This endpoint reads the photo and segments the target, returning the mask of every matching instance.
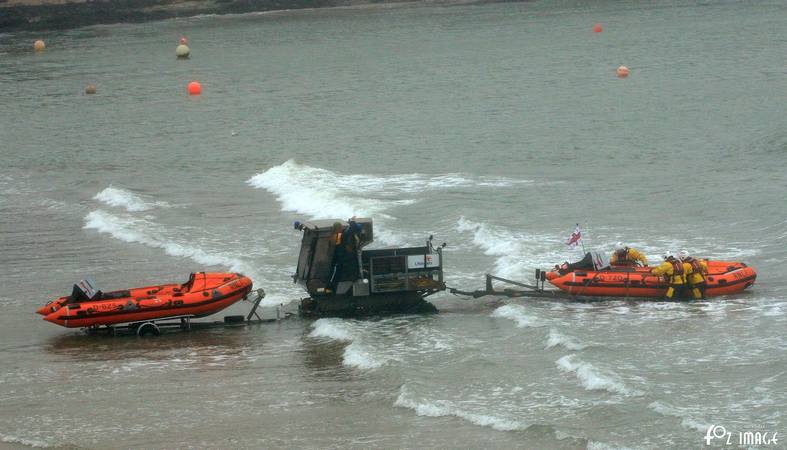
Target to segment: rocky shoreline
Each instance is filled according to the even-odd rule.
[[[100,24],[108,24],[125,22],[141,22],[179,17],[186,17],[204,14],[231,14],[264,11],[344,6],[367,3],[387,3],[387,1],[319,0],[74,0],[0,0],[0,31],[64,29]]]

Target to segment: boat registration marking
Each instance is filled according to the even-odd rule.
[[[737,269],[731,272],[730,273],[737,279],[742,279],[746,277],[746,275],[747,274],[743,273],[743,269]]]
[[[606,282],[610,281],[615,282],[621,282],[626,281],[626,277],[622,275],[600,274],[598,275],[597,276],[599,281]]]

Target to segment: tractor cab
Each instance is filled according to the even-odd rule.
[[[355,309],[376,309],[370,306],[379,306],[382,302],[371,299],[388,298],[402,304],[403,299],[418,299],[422,301],[424,297],[445,289],[442,267],[442,248],[445,244],[437,248],[433,247],[431,235],[424,247],[405,247],[368,250],[363,248],[373,242],[373,221],[368,218],[355,218],[348,220],[319,220],[295,223],[295,228],[303,233],[296,272],[293,276],[294,281],[302,285],[310,296],[301,305],[304,311],[304,304],[321,309],[340,307],[351,298],[354,299],[346,305]],[[341,299],[345,302],[332,302],[331,299]]]

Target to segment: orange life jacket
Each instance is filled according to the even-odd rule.
[[[692,257],[687,257],[684,261],[690,264],[692,268],[692,273],[688,275],[687,280],[690,284],[694,285],[702,283],[706,281],[705,278],[706,269],[702,265],[699,260]]]

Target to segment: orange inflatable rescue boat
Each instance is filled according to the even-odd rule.
[[[546,279],[556,287],[572,295],[583,296],[663,298],[668,287],[666,280],[650,273],[652,268],[635,266],[608,266],[596,271],[589,253],[584,260],[574,264],[565,263],[546,274]],[[707,285],[705,292],[706,297],[736,294],[753,285],[757,275],[755,269],[741,262],[731,262],[707,260],[708,272],[705,276]]]
[[[89,327],[146,321],[171,317],[204,317],[222,310],[244,298],[252,289],[252,280],[242,274],[232,273],[200,273],[191,273],[189,280],[183,284],[165,284],[104,293],[96,290],[91,280],[83,280],[76,284],[71,295],[58,298],[36,311],[45,316],[44,320],[69,328]]]

